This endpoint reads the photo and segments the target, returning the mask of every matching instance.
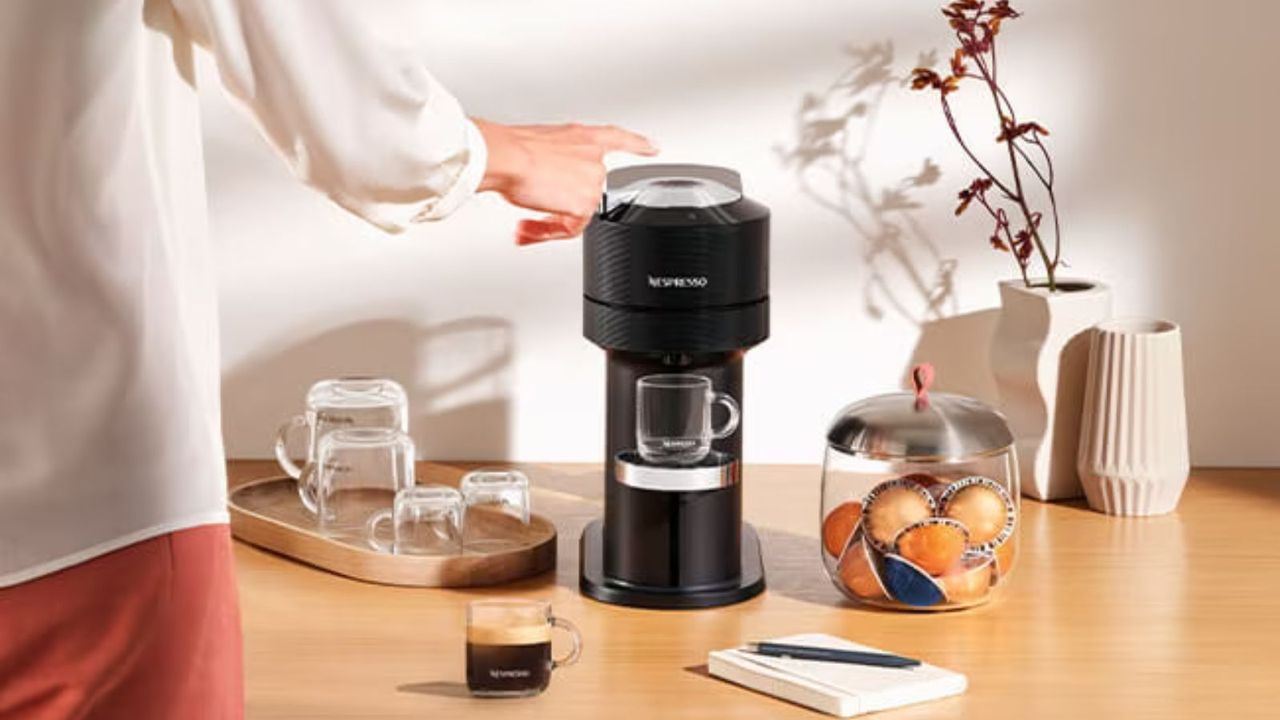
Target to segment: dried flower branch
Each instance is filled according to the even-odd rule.
[[[1004,0],[956,0],[941,9],[959,44],[950,59],[948,74],[944,75],[928,67],[917,67],[912,73],[910,82],[912,89],[937,91],[947,125],[963,151],[982,174],[959,193],[955,215],[960,215],[975,202],[988,213],[995,225],[989,240],[993,248],[1011,253],[1027,286],[1032,284],[1028,270],[1033,256],[1038,255],[1043,265],[1049,290],[1057,291],[1056,272],[1061,262],[1061,228],[1054,186],[1055,176],[1052,160],[1042,138],[1050,132],[1038,122],[1019,119],[1010,101],[998,82],[996,40],[1003,22],[1021,16]],[[962,80],[979,80],[990,93],[999,122],[999,130],[995,140],[1007,148],[1010,170],[1009,180],[1002,179],[978,158],[960,131],[953,114],[949,95],[959,90]],[[1044,213],[1032,209],[1024,179],[1028,170],[1044,190],[1053,222],[1052,253],[1039,228]],[[1019,229],[1013,230],[1005,206],[1010,206],[1018,217]],[[998,189],[998,198],[988,195],[992,188]],[[1037,163],[1029,149],[1040,157]]]

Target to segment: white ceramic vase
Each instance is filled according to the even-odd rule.
[[[1180,329],[1173,322],[1134,318],[1105,321],[1093,330],[1077,466],[1090,507],[1110,515],[1157,515],[1172,511],[1180,498],[1190,470]]]
[[[1111,315],[1110,288],[1100,283],[1075,279],[1058,279],[1058,290],[1052,293],[1038,282],[1029,288],[1020,280],[1000,282],[1001,312],[991,348],[991,365],[1004,413],[1014,434],[1023,494],[1041,501],[1076,497],[1083,493],[1076,469],[1079,427],[1088,359],[1088,329]]]

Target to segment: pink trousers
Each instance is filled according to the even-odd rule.
[[[230,536],[226,525],[211,525],[180,531],[146,540],[50,575],[0,591],[0,720],[205,719],[243,718],[242,645]]]

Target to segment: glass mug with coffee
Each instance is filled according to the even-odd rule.
[[[306,466],[315,462],[319,442],[327,433],[338,429],[361,428],[384,428],[408,432],[407,396],[403,388],[391,379],[353,376],[319,381],[312,385],[306,396],[304,413],[292,417],[278,429],[275,444],[275,455],[280,466],[289,476],[299,481],[299,492],[305,503],[308,498],[308,491],[303,482]],[[299,430],[305,431],[306,453],[304,465],[300,466],[289,455],[290,438]]]
[[[636,420],[637,448],[644,461],[661,465],[690,465],[698,463],[710,453],[712,441],[730,436],[738,428],[740,412],[737,402],[727,393],[714,392],[710,378],[693,374],[657,374],[638,378],[636,390]],[[712,426],[712,411],[717,404],[723,406],[727,412],[726,420],[718,427]]]
[[[470,602],[467,611],[466,667],[468,688],[475,695],[483,697],[519,697],[539,694],[548,687],[553,669],[574,664],[581,654],[581,635],[573,624],[552,614],[550,604],[543,600],[482,600]],[[552,628],[561,628],[569,634],[573,646],[568,654],[560,659],[552,659]]]

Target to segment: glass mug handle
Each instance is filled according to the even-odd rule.
[[[559,628],[566,631],[570,636],[572,644],[571,650],[565,657],[552,660],[552,670],[576,663],[580,657],[582,648],[582,640],[580,632],[574,624],[567,620],[552,615],[548,620],[553,628]]]
[[[736,401],[729,395],[725,393],[711,393],[711,400],[712,404],[719,404],[724,406],[729,414],[727,420],[720,428],[713,431],[713,439],[722,439],[731,435],[737,430],[740,419],[740,410]]]
[[[380,540],[378,536],[380,527],[384,521],[391,521],[393,518],[393,511],[384,509],[370,516],[367,525],[368,542],[371,547],[378,551],[391,554],[395,554],[395,547],[394,543],[388,544]]]
[[[297,480],[297,486],[299,497],[305,508],[314,515],[319,515],[319,506],[315,484],[312,480],[316,474],[314,463],[307,463],[301,472],[301,476]]]
[[[289,435],[298,428],[308,428],[308,422],[304,415],[299,414],[292,417],[280,426],[277,432],[274,449],[277,461],[280,466],[288,475],[296,480],[300,480],[305,470],[300,467],[289,457],[288,448]]]

